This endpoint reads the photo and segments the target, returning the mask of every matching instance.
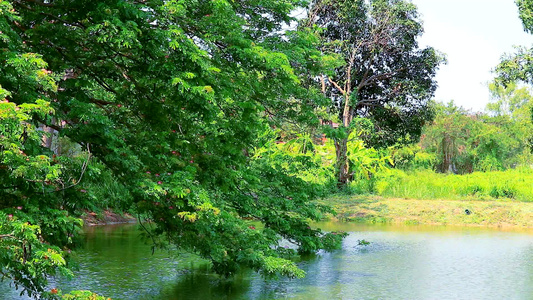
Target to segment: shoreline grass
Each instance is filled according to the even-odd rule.
[[[533,229],[533,203],[518,201],[511,199],[475,200],[452,200],[434,199],[428,200],[397,198],[385,198],[378,196],[351,196],[337,195],[320,201],[323,203],[333,206],[337,213],[332,219],[342,221],[368,223],[430,225],[478,226],[507,228],[505,227],[529,228]],[[465,213],[468,208],[470,214]]]
[[[373,192],[378,195],[389,198],[431,199],[467,200],[485,200],[504,199],[509,198],[525,202],[529,202],[533,203],[533,168],[528,168],[512,169],[504,171],[476,172],[469,174],[461,175],[436,173],[431,170],[404,171],[396,169],[391,169],[387,171],[376,174],[373,185]],[[361,181],[352,183],[355,185],[360,184]]]

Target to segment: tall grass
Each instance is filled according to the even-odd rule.
[[[528,167],[517,169],[513,169],[505,171],[479,172],[464,175],[446,174],[436,173],[430,170],[422,170],[405,172],[397,169],[392,169],[376,174],[371,185],[367,184],[372,190],[367,191],[385,197],[420,199],[448,199],[452,200],[471,199],[488,199],[503,198],[512,199],[529,202],[533,202],[533,169]],[[353,183],[354,187],[358,187],[365,186],[365,184],[357,181]]]

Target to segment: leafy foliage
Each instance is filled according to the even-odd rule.
[[[314,2],[308,13],[308,17],[300,26],[312,28],[318,31],[321,38],[321,46],[324,52],[336,54],[343,63],[336,68],[334,73],[320,76],[322,91],[331,101],[330,107],[331,119],[337,120],[340,124],[336,134],[329,136],[336,141],[338,181],[340,185],[346,184],[351,178],[347,154],[348,150],[347,141],[348,137],[355,126],[351,122],[357,117],[362,117],[371,121],[374,129],[372,133],[363,136],[369,145],[375,147],[386,147],[402,141],[408,136],[415,140],[420,136],[422,125],[433,117],[428,103],[437,87],[433,78],[438,67],[444,60],[433,48],[420,49],[416,40],[423,32],[415,4],[401,0],[345,1],[324,0]]]
[[[456,106],[451,102],[446,105],[437,105],[437,115],[434,122],[424,128],[424,134],[420,144],[421,148],[412,159],[419,159],[418,165],[428,165],[421,160],[424,152],[430,155],[427,159],[432,160],[431,155],[435,157],[434,163],[429,167],[440,172],[469,173],[476,171],[486,171],[501,170],[526,164],[529,160],[527,151],[527,142],[524,138],[525,134],[524,129],[528,127],[529,119],[524,124],[513,120],[506,116],[497,116],[491,117],[480,113],[474,114]]]
[[[57,76],[46,69],[48,65],[40,55],[28,51],[23,40],[17,35],[12,25],[22,21],[9,1],[0,1],[0,60],[5,62],[0,70],[0,182],[0,254],[2,279],[12,280],[15,287],[21,287],[29,296],[37,296],[44,292],[43,288],[48,275],[59,273],[71,275],[66,266],[67,247],[72,247],[72,237],[81,226],[81,221],[60,208],[72,196],[65,191],[65,187],[74,184],[67,179],[77,170],[65,170],[65,164],[72,164],[67,160],[59,159],[40,145],[44,132],[40,130],[36,124],[36,119],[50,119],[54,111],[50,104],[49,94],[57,91]]]
[[[532,63],[533,59],[533,49],[529,49],[524,47],[516,47],[516,53],[504,55],[500,63],[495,70],[498,76],[495,81],[497,85],[501,85],[505,86],[509,84],[513,84],[518,81],[525,82],[531,84],[533,81]],[[524,30],[529,33],[533,33],[533,2],[529,0],[516,0],[519,10],[519,15],[524,27]],[[533,151],[533,137],[530,137],[529,142],[531,150]],[[533,108],[530,107],[529,114],[531,119],[533,120]]]
[[[0,273],[3,279],[7,278],[13,280],[15,287],[21,286],[30,296],[44,291],[43,288],[47,281],[47,275],[59,272],[70,277],[72,274],[66,267],[66,262],[63,256],[63,252],[59,247],[44,244],[41,240],[41,228],[37,225],[31,225],[30,223],[22,221],[12,214],[8,215],[0,211],[0,247],[3,249],[0,252],[0,259],[2,266]]]
[[[328,208],[311,202],[319,193],[314,186],[254,152],[261,143],[261,134],[287,118],[295,122],[317,122],[313,109],[321,99],[316,90],[304,88],[301,79],[327,65],[318,50],[310,47],[317,41],[312,32],[281,32],[282,26],[293,20],[288,13],[302,1],[131,1],[111,0],[91,1],[0,1],[0,60],[7,62],[0,68],[2,145],[0,176],[2,180],[2,210],[41,228],[38,240],[62,247],[68,247],[80,224],[73,216],[80,208],[92,208],[91,203],[103,204],[106,193],[97,190],[96,181],[111,182],[109,190],[124,192],[123,201],[109,205],[131,208],[153,224],[147,231],[156,247],[170,243],[210,259],[216,272],[230,276],[243,265],[271,274],[299,277],[304,274],[288,259],[294,254],[338,247],[344,234],[323,233],[308,226],[309,220],[319,220]],[[40,128],[51,128],[50,132],[80,146],[74,154],[56,153],[42,145],[42,138],[50,133]],[[281,238],[293,241],[296,251],[279,247]],[[42,292],[42,280],[33,286],[24,286],[30,293]],[[312,68],[290,63],[289,58],[301,64],[317,62]],[[249,226],[249,217],[261,223],[261,227]]]

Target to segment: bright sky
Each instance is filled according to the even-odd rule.
[[[495,76],[490,72],[498,63],[502,54],[514,52],[513,45],[533,46],[533,35],[526,34],[518,17],[518,10],[513,0],[412,0],[418,7],[424,24],[425,32],[420,41],[420,46],[431,46],[447,55],[448,64],[441,66],[436,78],[439,86],[435,95],[435,99],[442,102],[453,100],[458,105],[477,111],[483,111],[489,100],[489,94],[487,85]]]

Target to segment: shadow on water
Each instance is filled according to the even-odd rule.
[[[169,285],[161,291],[157,297],[159,299],[242,299],[246,299],[246,295],[250,288],[250,280],[246,273],[252,272],[245,272],[245,274],[240,274],[230,279],[223,278],[214,274],[210,273],[207,267],[202,269],[197,269],[181,274],[172,285]]]

